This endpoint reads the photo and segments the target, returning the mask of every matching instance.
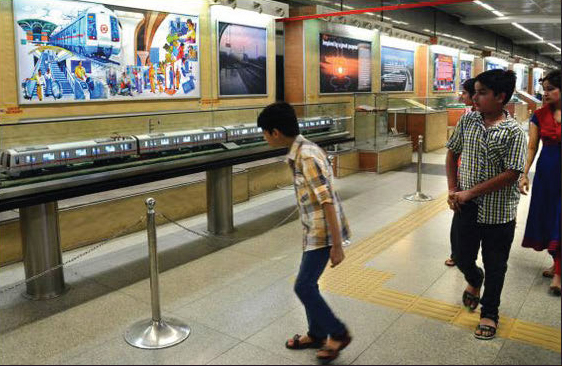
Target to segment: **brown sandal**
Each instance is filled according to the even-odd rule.
[[[448,259],[443,263],[447,266],[452,267],[456,265],[456,261],[455,263],[454,259],[450,258]]]
[[[352,338],[347,331],[344,335],[336,337],[332,337],[333,339],[341,342],[337,349],[330,348],[326,345],[322,346],[317,353],[317,358],[325,362],[329,362],[335,359],[339,356],[339,352],[347,347],[351,343]],[[321,352],[325,352],[325,355],[320,355]]]
[[[318,348],[322,347],[326,340],[326,338],[319,339],[314,337],[309,334],[306,335],[311,339],[311,342],[302,343],[300,340],[301,335],[299,334],[295,334],[290,340],[286,340],[285,347],[289,349],[298,350],[312,348]],[[292,344],[288,344],[291,339],[294,342]]]

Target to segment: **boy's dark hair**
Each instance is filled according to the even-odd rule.
[[[257,121],[257,125],[267,132],[272,133],[275,128],[284,135],[288,137],[296,137],[300,132],[295,110],[289,103],[283,102],[276,102],[265,107],[258,117]]]
[[[547,74],[547,75],[539,80],[542,84],[542,82],[547,81],[556,88],[561,89],[561,71],[560,69],[556,69],[551,71]]]
[[[474,78],[479,82],[494,92],[494,95],[497,95],[501,93],[505,93],[505,97],[503,101],[503,105],[507,104],[511,98],[513,94],[515,88],[516,80],[516,75],[512,70],[494,69],[483,72]]]
[[[475,86],[476,80],[475,78],[466,79],[462,86],[464,90],[468,92],[471,98],[474,96],[475,92]]]

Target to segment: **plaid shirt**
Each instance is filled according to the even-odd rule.
[[[482,182],[489,180],[507,170],[512,170],[523,172],[526,160],[527,148],[525,133],[514,119],[505,111],[506,120],[486,129],[482,116],[479,112],[473,112],[462,116],[446,147],[457,154],[462,154],[459,176],[459,189],[467,190]],[[477,222],[484,224],[498,224],[510,222],[515,219],[520,195],[517,186],[516,182],[500,190],[478,197],[474,200],[478,205],[478,215]]]
[[[322,204],[329,203],[333,204],[335,209],[338,223],[341,233],[342,243],[348,241],[350,233],[347,221],[343,213],[340,200],[333,186],[333,173],[327,157],[321,148],[301,135],[298,135],[291,147],[287,156],[287,161],[292,170],[295,191],[303,229],[303,250],[308,251],[332,245],[332,241]]]

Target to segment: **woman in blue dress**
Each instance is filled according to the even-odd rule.
[[[561,70],[554,70],[549,73],[541,80],[544,92],[543,99],[544,106],[536,111],[532,117],[529,129],[529,141],[528,156],[524,172],[519,183],[519,189],[522,194],[527,194],[529,186],[529,180],[527,175],[535,157],[540,139],[543,145],[536,167],[526,228],[522,245],[540,251],[547,249],[554,259],[554,263],[551,268],[543,272],[543,276],[552,278],[549,292],[560,297],[561,289],[560,275],[561,197],[561,102],[560,96],[561,80]]]

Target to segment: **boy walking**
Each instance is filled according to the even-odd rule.
[[[337,194],[334,189],[332,171],[326,155],[320,147],[300,135],[298,123],[293,107],[287,103],[282,102],[269,105],[258,116],[258,126],[262,128],[265,139],[272,147],[288,147],[287,161],[293,172],[294,186],[303,229],[303,254],[299,271],[294,288],[297,295],[305,307],[308,323],[308,331],[306,335],[296,334],[286,342],[285,346],[290,349],[320,348],[317,353],[317,358],[328,362],[338,357],[339,353],[351,342],[351,337],[346,327],[333,313],[321,295],[317,283],[330,259],[333,268],[343,261],[344,257],[342,242],[349,238],[349,229]]]
[[[477,339],[494,339],[499,321],[498,311],[511,245],[514,237],[515,221],[519,196],[517,181],[525,166],[526,152],[526,139],[523,131],[518,124],[503,108],[513,94],[516,76],[513,72],[495,69],[480,74],[476,77],[474,103],[476,111],[463,116],[447,144],[448,150],[446,163],[449,192],[448,204],[458,215],[456,259],[457,265],[464,275],[468,285],[462,296],[463,305],[473,311],[481,303],[481,318],[474,334]],[[476,260],[481,245],[484,271],[476,265]],[[457,179],[457,158],[462,154],[459,176]],[[480,289],[484,283],[484,294],[480,300]]]

